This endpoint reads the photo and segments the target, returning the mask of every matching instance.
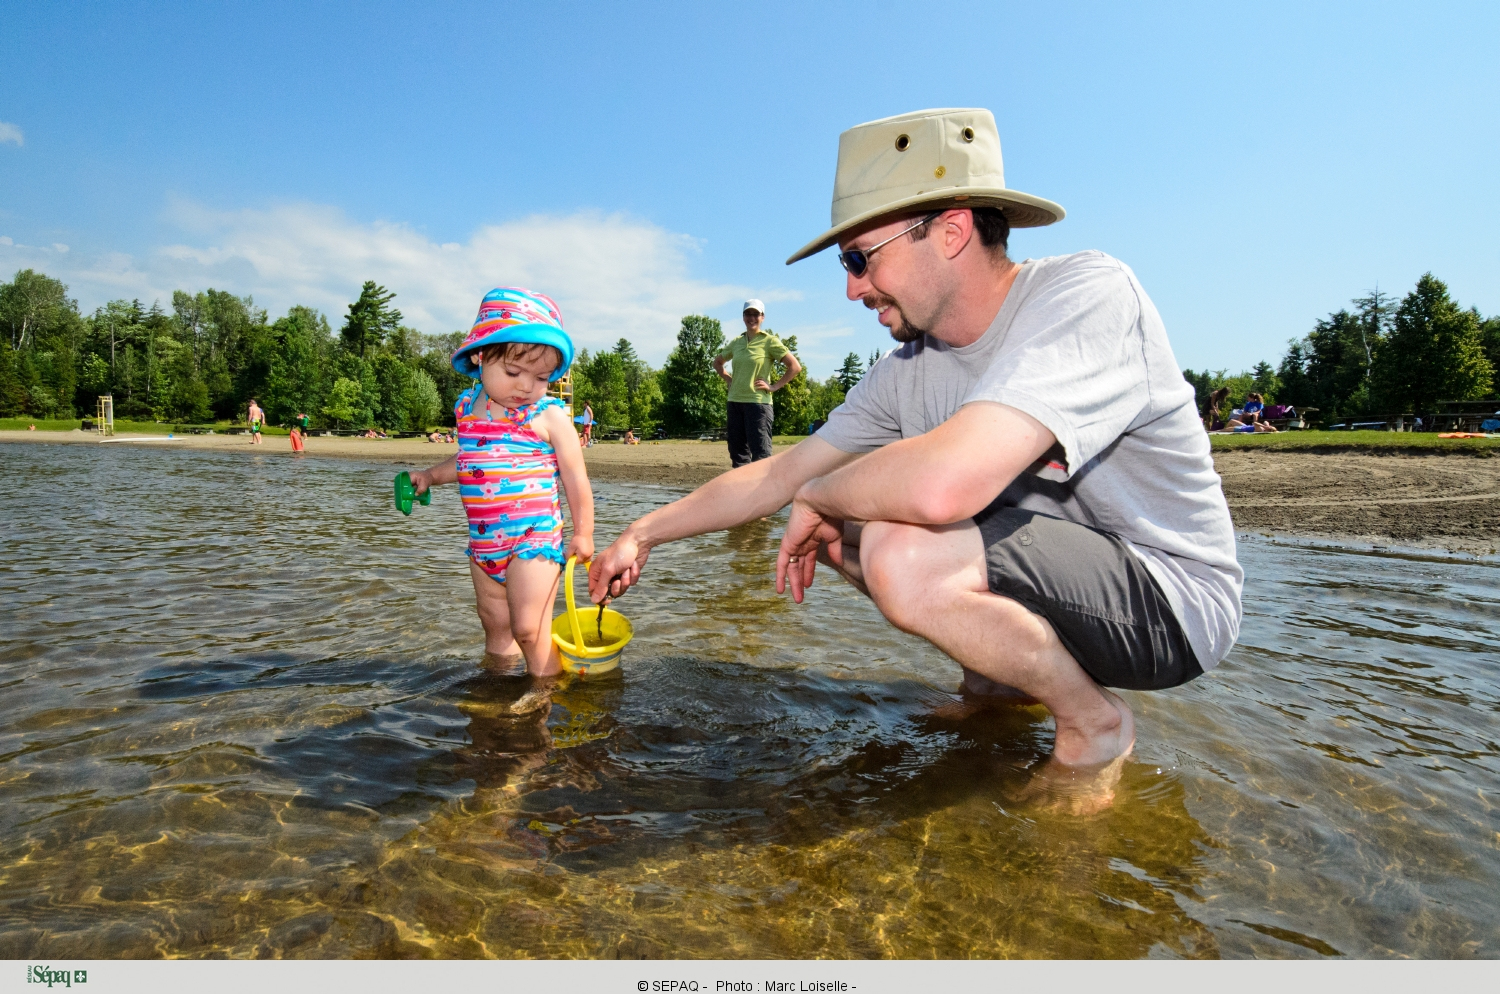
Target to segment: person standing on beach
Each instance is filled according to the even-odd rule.
[[[762,330],[765,315],[763,303],[758,298],[745,301],[742,313],[746,331],[726,344],[713,361],[714,369],[728,386],[727,427],[729,453],[734,467],[769,458],[772,453],[772,429],[774,414],[772,394],[793,380],[802,368],[795,355],[774,335]],[[784,366],[784,374],[773,383],[771,379],[776,362]],[[725,372],[725,361],[732,363],[733,374]]]
[[[258,404],[256,399],[252,397],[249,402],[247,418],[252,436],[251,444],[261,444],[263,440],[261,432],[265,414]]]
[[[590,403],[586,402],[584,406],[581,423],[583,428],[582,437],[582,445],[587,448],[593,444],[592,435],[594,423],[594,417]]]
[[[892,625],[928,640],[961,665],[969,694],[1038,700],[1056,722],[1052,756],[1036,772],[1031,788],[1054,807],[1084,814],[1109,804],[1135,738],[1132,709],[1111,689],[1164,690],[1193,680],[1224,658],[1239,634],[1243,580],[1230,515],[1188,383],[1173,356],[1161,318],[1130,268],[1099,251],[1015,263],[1007,253],[1010,228],[1048,225],[1065,217],[1058,204],[1004,187],[999,137],[989,110],[952,109],[919,112],[862,124],[840,136],[830,229],[790,257],[789,264],[838,244],[848,298],[871,308],[899,345],[862,378],[815,436],[770,459],[725,473],[686,497],[634,521],[591,565],[590,590],[596,603],[637,583],[652,548],[665,542],[732,527],[792,505],[777,561],[777,590],[789,584],[798,603],[821,561],[868,595]]]

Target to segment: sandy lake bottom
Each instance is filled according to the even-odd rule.
[[[1500,957],[1500,563],[1243,540],[1247,615],[1240,643],[1216,671],[1175,692],[1130,695],[1140,741],[1109,812],[1081,820],[1029,806],[1021,789],[1050,748],[1051,724],[1043,709],[972,709],[957,698],[958,668],[930,646],[892,630],[860,596],[822,574],[802,608],[771,590],[777,519],[665,547],[654,553],[643,585],[617,604],[637,630],[618,677],[562,685],[547,708],[526,709],[527,682],[480,670],[482,641],[464,561],[462,511],[451,488],[405,519],[390,506],[390,466],[119,447],[0,445],[0,914],[0,957],[312,956],[745,957]],[[600,539],[681,491],[643,485],[599,484]]]

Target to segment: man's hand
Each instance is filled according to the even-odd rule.
[[[600,554],[594,557],[589,570],[589,595],[593,603],[600,603],[607,597],[619,597],[631,586],[638,582],[640,574],[649,556],[650,548],[642,548],[628,529]]]
[[[776,577],[777,594],[784,593],[789,579],[795,603],[802,603],[804,590],[812,585],[819,546],[826,544],[830,560],[839,566],[843,565],[842,544],[844,521],[823,514],[810,508],[799,499],[792,502],[788,525],[778,554]]]

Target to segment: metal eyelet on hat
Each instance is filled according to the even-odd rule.
[[[946,172],[945,166],[939,165],[934,171],[935,178],[942,178]]]
[[[910,142],[908,134],[899,134],[895,141],[895,148],[902,153],[908,149]]]
[[[962,137],[965,142],[972,142],[975,137],[975,133],[973,127],[965,127],[961,133]]]

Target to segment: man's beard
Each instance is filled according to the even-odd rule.
[[[866,308],[875,309],[886,306],[894,309],[898,319],[889,329],[891,337],[897,342],[903,344],[919,340],[927,334],[926,330],[917,326],[909,320],[903,309],[892,298],[882,295],[863,298]]]

